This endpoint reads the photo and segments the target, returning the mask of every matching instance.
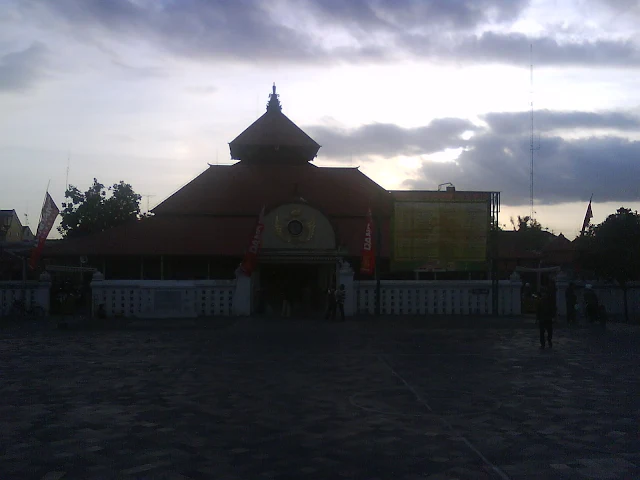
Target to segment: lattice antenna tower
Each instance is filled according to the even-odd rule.
[[[535,212],[534,207],[534,152],[540,149],[540,145],[539,138],[536,140],[534,136],[534,117],[533,94],[533,53],[532,44],[530,44],[530,152],[531,156],[530,161],[530,217],[533,221]]]

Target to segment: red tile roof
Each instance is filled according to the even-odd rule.
[[[389,230],[392,201],[390,194],[355,168],[321,168],[309,164],[302,166],[265,166],[236,164],[232,166],[213,166],[155,208],[153,217],[125,224],[101,233],[77,239],[66,240],[47,247],[45,254],[53,256],[72,255],[242,255],[251,235],[260,209],[265,205],[268,210],[283,203],[303,201],[317,208],[328,217],[334,226],[339,243],[346,246],[351,255],[359,255],[362,245],[367,211],[370,207],[382,217],[383,246],[381,254],[387,258],[390,251],[390,235]]]
[[[46,245],[44,256],[117,255],[177,255],[242,256],[254,230],[258,214],[252,216],[236,217],[192,216],[157,216],[125,224],[100,233],[81,238],[65,240]],[[365,225],[365,215],[358,218],[335,218],[331,220],[340,244],[346,247],[350,255],[359,256],[362,247]],[[383,247],[381,253],[386,258],[389,254],[389,220],[383,221]]]
[[[319,149],[320,145],[316,142],[285,115],[280,110],[272,110],[266,112],[247,128],[230,143],[232,150],[234,146],[244,145],[293,146],[309,147]]]
[[[317,155],[320,145],[316,142],[278,109],[270,109],[233,140],[229,143],[231,156],[234,159],[250,161],[257,161],[261,163],[303,163],[313,160]]]
[[[539,252],[535,252],[528,243],[528,239],[516,231],[510,231],[509,230],[499,232],[498,237],[497,259],[539,259],[541,256]]]
[[[566,238],[562,233],[556,237],[550,240],[550,241],[544,248],[543,246],[543,251],[548,252],[574,252],[575,248],[572,242]]]
[[[531,239],[526,236],[521,235],[519,231],[501,231],[498,237],[498,257],[502,259],[540,259],[548,257],[554,259],[553,254],[560,253],[572,254],[575,251],[574,244],[561,234],[556,236],[549,232],[544,232],[547,238],[546,244],[537,250],[531,243]]]
[[[79,238],[66,240],[45,247],[45,255],[53,256],[74,255],[157,255],[161,254],[188,255],[241,255],[255,225],[256,217],[211,217],[169,216],[157,216],[127,223],[100,233]]]
[[[231,166],[212,166],[191,182],[153,209],[154,214],[209,215],[257,215],[263,205],[274,206],[301,197],[308,203],[328,216],[364,216],[370,206],[385,215],[390,215],[392,210],[392,198],[388,192],[365,175],[356,168],[337,168],[317,167],[310,164],[300,165],[245,165],[241,162]]]

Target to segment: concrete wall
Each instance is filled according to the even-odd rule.
[[[511,280],[503,280],[499,282],[498,312],[492,312],[492,281],[395,281],[387,280],[381,281],[381,313],[387,315],[521,315],[521,281],[515,278]],[[375,314],[376,281],[360,281],[354,282],[355,308],[357,314]]]
[[[0,317],[7,315],[16,300],[25,300],[27,308],[32,308],[37,305],[44,310],[45,315],[49,315],[50,307],[50,293],[51,283],[48,275],[43,275],[40,281],[34,281],[22,282],[16,281],[0,282]]]
[[[235,280],[177,281],[147,280],[101,280],[101,274],[96,274],[91,284],[92,292],[92,314],[97,316],[99,307],[102,303],[107,317],[119,316],[141,318],[185,318],[203,316],[228,316],[233,314],[233,304],[235,289]]]
[[[624,298],[622,288],[617,285],[607,283],[591,281],[578,281],[574,282],[578,308],[577,315],[578,319],[585,319],[585,306],[584,297],[585,285],[590,284],[599,300],[599,304],[604,306],[609,317],[624,317]],[[635,318],[640,319],[640,282],[630,282],[627,286],[627,290],[628,312],[631,319]],[[556,279],[556,292],[557,314],[559,318],[566,318],[567,310],[566,306],[565,293],[569,283],[568,279],[564,275],[560,274]]]

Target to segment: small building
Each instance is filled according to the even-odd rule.
[[[28,277],[28,272],[26,272],[25,263],[30,251],[34,244],[35,238],[29,226],[23,226],[15,210],[10,210],[0,210],[0,280],[20,280]]]
[[[33,238],[33,234],[28,226],[23,226],[15,210],[11,209],[12,210],[0,210],[0,242],[11,243],[20,242],[24,240],[29,240]]]

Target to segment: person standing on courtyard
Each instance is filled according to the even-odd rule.
[[[584,298],[586,309],[586,313],[589,323],[593,323],[598,320],[599,306],[598,298],[593,290],[592,285],[589,284],[585,286]]]
[[[575,288],[573,283],[569,283],[569,284],[565,292],[566,314],[567,318],[567,322],[570,326],[576,322],[576,316],[577,296],[575,292]]]
[[[336,293],[336,306],[340,313],[341,321],[345,321],[344,305],[346,297],[345,285],[342,283]],[[335,312],[334,315],[335,318]]]
[[[284,281],[282,289],[282,309],[281,316],[284,318],[291,318],[291,312],[292,308],[291,303],[292,296],[290,283],[288,281]]]
[[[336,295],[336,291],[334,286],[329,286],[327,293],[327,311],[326,309],[325,319],[335,319],[337,302]]]
[[[547,288],[543,288],[540,298],[537,305],[536,314],[539,327],[541,348],[545,348],[545,330],[547,334],[546,340],[550,349],[552,346],[553,324],[553,319],[555,316],[555,303],[552,296]]]

